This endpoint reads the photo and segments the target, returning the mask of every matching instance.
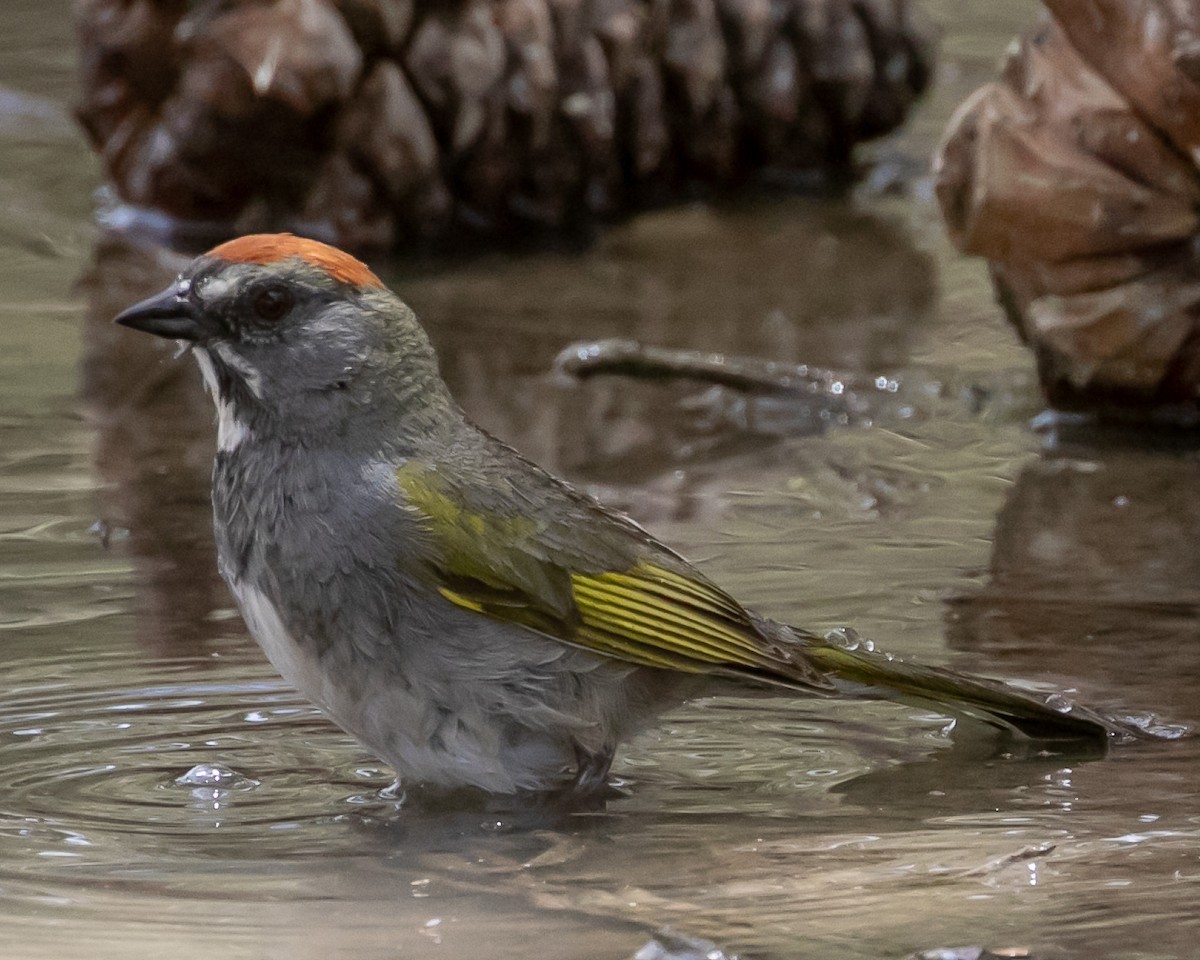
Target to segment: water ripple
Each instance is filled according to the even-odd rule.
[[[134,850],[160,850],[165,839],[199,854],[228,853],[228,841],[250,837],[265,856],[273,849],[294,855],[307,847],[296,833],[278,841],[284,824],[302,832],[303,826],[349,813],[390,781],[387,774],[262,665],[243,679],[199,681],[191,674],[196,666],[172,661],[150,665],[153,682],[125,685],[71,678],[80,661],[62,656],[22,668],[0,711],[0,768],[4,770],[0,809],[0,861],[27,874],[39,860],[72,860],[94,864],[129,857]],[[87,665],[102,674],[115,658],[102,655]],[[319,844],[328,851],[331,838],[325,835]]]

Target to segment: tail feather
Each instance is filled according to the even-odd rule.
[[[818,639],[806,645],[805,658],[825,673],[842,693],[860,697],[883,698],[932,708],[958,716],[966,715],[1037,740],[1106,742],[1110,735],[1127,735],[1132,731],[1091,709],[1072,703],[1059,694],[1040,694],[1020,689],[1000,681],[961,674],[954,671],[907,662],[859,645],[842,646]]]

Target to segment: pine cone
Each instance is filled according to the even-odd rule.
[[[1138,417],[1164,410],[1193,418],[1200,410],[1200,283],[1196,282],[1200,220],[1200,86],[1193,77],[1194,27],[1200,20],[1200,0],[1186,2],[1102,0],[1083,6],[1052,0],[1050,18],[1024,38],[1005,66],[1000,79],[973,94],[952,119],[937,161],[938,194],[950,235],[962,251],[987,257],[1002,304],[1023,338],[1035,349],[1043,386],[1051,403],[1066,409],[1093,409],[1111,416]]]
[[[447,237],[464,229],[499,235],[530,224],[556,230],[690,193],[698,184],[720,190],[744,183],[765,167],[806,169],[844,165],[854,144],[895,127],[929,80],[929,32],[910,0],[326,0],[81,0],[78,9],[85,84],[79,116],[122,200],[179,217],[240,227],[307,226],[349,246]]]

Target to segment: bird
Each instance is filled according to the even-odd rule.
[[[193,259],[168,289],[120,312],[116,324],[183,343],[198,364],[216,409],[217,435],[211,492],[218,563],[250,633],[281,675],[397,773],[400,785],[495,794],[591,795],[607,787],[616,750],[667,710],[694,698],[732,692],[891,699],[978,719],[1016,735],[1049,742],[1107,744],[1114,726],[1093,710],[991,680],[901,660],[849,639],[823,637],[755,613],[631,519],[554,476],[470,421],[439,374],[437,356],[413,311],[360,259],[319,241],[284,233],[238,236]]]

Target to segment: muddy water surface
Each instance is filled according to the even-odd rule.
[[[665,928],[750,958],[891,958],[943,946],[1028,947],[1036,957],[1193,958],[1200,956],[1200,750],[1195,739],[1119,748],[1103,759],[1035,756],[899,706],[714,700],[680,710],[625,751],[616,767],[625,794],[586,814],[399,805],[384,793],[390,774],[279,680],[245,633],[214,570],[207,491],[213,420],[194,368],[108,322],[117,309],[164,284],[181,261],[100,233],[91,216],[98,169],[68,117],[74,72],[67,3],[7,0],[0,11],[0,638],[0,956],[18,958],[356,957],[629,958]],[[996,314],[982,266],[956,258],[941,237],[924,178],[889,193],[866,188],[846,201],[756,201],[658,212],[609,231],[591,250],[378,265],[428,322],[455,392],[485,426],[639,519],[765,613],[822,629],[848,623],[900,653],[1066,688],[1111,709],[1200,722],[1200,456],[1175,444],[1036,433],[1029,424],[1040,408],[1029,360]],[[852,416],[841,406],[759,401],[697,385],[565,380],[550,373],[554,356],[571,340],[621,336],[672,346],[813,363],[846,370],[862,397]],[[989,71],[1031,3],[929,4],[946,29],[941,80],[908,132],[874,150],[890,167],[908,169],[928,151],[955,102]]]

